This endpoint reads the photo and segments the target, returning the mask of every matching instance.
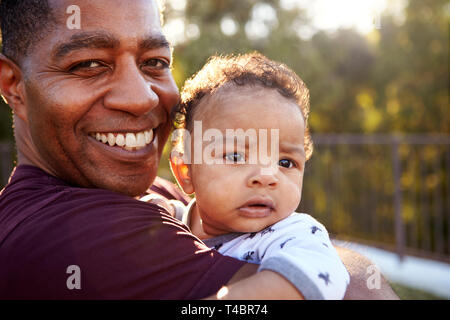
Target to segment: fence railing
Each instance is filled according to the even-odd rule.
[[[310,213],[325,225],[335,238],[367,242],[379,247],[389,248],[397,252],[401,258],[406,252],[450,261],[450,135],[401,135],[315,134],[313,138],[315,149],[312,157],[306,164],[302,199],[299,210]],[[3,143],[0,147],[1,184],[5,185],[12,169],[12,162],[14,149],[12,145]]]
[[[8,181],[8,180],[13,168],[14,153],[15,153],[14,147],[12,143],[8,143],[2,142],[4,143],[0,143],[0,182],[1,186],[0,190]]]
[[[324,223],[337,238],[365,241],[380,247],[387,247],[396,251],[401,258],[406,252],[450,261],[450,135],[369,135],[333,134],[331,135],[313,135],[315,149],[312,157],[306,165],[302,202],[299,209],[315,216]]]

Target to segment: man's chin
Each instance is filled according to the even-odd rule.
[[[97,183],[94,182],[95,187],[107,190],[126,195],[132,197],[136,197],[144,195],[145,193],[152,184],[156,176],[156,171],[155,174],[145,174],[135,175],[123,177],[115,175],[108,178],[110,179],[106,179],[103,177],[99,177]]]
[[[144,195],[153,182],[153,178],[151,181],[147,181],[139,183],[136,183],[136,181],[131,182],[133,183],[129,183],[123,184],[124,183],[114,185],[106,186],[102,187],[102,189],[106,189],[114,192],[123,194],[132,197],[138,197]]]

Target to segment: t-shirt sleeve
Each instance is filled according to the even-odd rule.
[[[146,203],[102,190],[89,192],[81,189],[63,193],[60,198],[48,204],[18,226],[3,243],[1,256],[2,264],[2,274],[7,274],[8,278],[0,281],[0,297],[30,299],[200,299],[216,293],[242,267],[244,263],[210,249],[188,231],[187,227],[156,205]],[[70,266],[76,266],[80,272],[79,277],[79,288],[70,287],[70,282],[75,281],[70,272]]]
[[[347,286],[350,280],[348,272],[340,259],[329,238],[328,233],[324,226],[307,214],[295,214],[271,227],[266,237],[263,230],[257,253],[262,257],[259,270],[269,270],[274,271],[282,275],[295,285],[306,299],[340,299],[344,297]]]

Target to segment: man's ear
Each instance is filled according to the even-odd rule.
[[[175,155],[170,155],[170,164],[172,172],[175,176],[180,186],[186,194],[193,194],[195,191],[192,183],[190,166],[184,162],[181,156]]]
[[[19,66],[13,61],[2,54],[0,54],[0,92],[2,96],[5,101],[11,108],[16,116],[17,116],[27,123],[27,114],[25,105],[24,100],[24,86],[23,81],[22,72]]]

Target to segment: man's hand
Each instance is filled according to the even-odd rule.
[[[206,298],[216,300],[268,300],[273,299],[277,300],[304,299],[300,292],[288,281],[280,275],[274,272],[266,270],[257,273],[258,265],[250,264],[246,264],[238,271],[228,283],[216,295]],[[338,253],[350,275],[350,282],[344,300],[398,300],[398,297],[385,279],[381,276],[381,285],[380,289],[369,289],[367,285],[367,273],[368,267],[373,266],[372,262],[360,254],[348,249],[336,247]]]
[[[380,289],[368,289],[367,282],[368,277],[367,272],[368,268],[374,264],[372,262],[362,255],[351,250],[339,247],[335,247],[342,261],[350,274],[350,283],[347,289],[344,299],[347,300],[398,300],[399,298],[392,289],[387,281],[381,276]]]
[[[260,272],[256,273],[258,265],[252,264],[246,264],[238,271],[228,283],[228,284],[220,289],[216,295],[206,298],[209,300],[302,300],[304,299],[301,293],[286,279],[277,273],[272,271],[264,270]]]

